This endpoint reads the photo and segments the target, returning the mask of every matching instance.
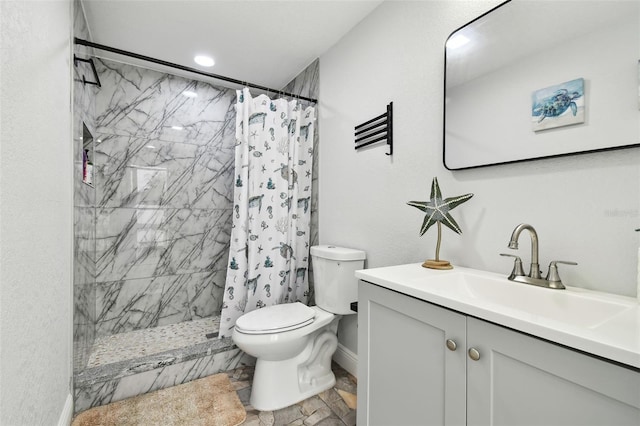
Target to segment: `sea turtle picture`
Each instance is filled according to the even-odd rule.
[[[546,98],[542,104],[538,104],[533,110],[533,115],[540,117],[538,121],[539,123],[547,117],[557,117],[565,113],[570,108],[575,117],[577,113],[577,106],[574,100],[582,96],[579,92],[570,92],[566,89],[560,89],[553,96]]]
[[[532,125],[534,131],[542,130],[575,124],[584,123],[584,79],[580,78],[575,80],[570,81],[535,91],[532,95]]]

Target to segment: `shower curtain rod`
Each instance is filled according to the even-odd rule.
[[[224,76],[205,72],[197,69],[139,54],[112,47],[96,43],[75,37],[73,43],[82,45],[138,59],[181,70],[232,83],[278,94],[312,102],[317,104],[317,99],[301,96],[275,89]]]

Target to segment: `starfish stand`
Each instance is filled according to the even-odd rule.
[[[446,270],[454,268],[448,261],[439,259],[439,254],[441,242],[442,223],[458,234],[462,233],[460,228],[449,212],[455,207],[471,198],[473,194],[467,194],[456,197],[447,198],[443,200],[440,188],[436,177],[434,177],[432,183],[430,201],[411,201],[406,204],[417,208],[426,213],[420,232],[421,237],[433,224],[437,223],[438,231],[438,235],[435,259],[430,259],[424,262],[422,266],[426,268]]]
[[[436,258],[427,260],[422,264],[422,267],[433,269],[444,270],[449,270],[454,268],[449,261],[439,259],[439,254],[441,242],[441,223],[439,222],[437,223],[438,229],[438,236],[436,248]]]

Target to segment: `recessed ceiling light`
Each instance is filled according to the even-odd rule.
[[[147,145],[146,148],[151,149],[156,149],[156,147],[152,145]]]
[[[181,126],[172,126],[171,128],[174,130],[183,130],[183,127]]]
[[[182,92],[183,95],[190,98],[194,98],[198,96],[198,94],[192,91],[186,90]]]
[[[198,55],[194,57],[194,61],[199,65],[206,67],[211,67],[215,64],[214,59],[208,56],[202,55]]]
[[[466,44],[471,40],[465,36],[461,34],[458,34],[453,36],[447,40],[446,45],[448,48],[455,49],[461,47]]]

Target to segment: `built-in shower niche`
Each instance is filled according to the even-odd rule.
[[[94,148],[93,150],[94,140],[93,136],[87,127],[85,123],[83,123],[82,152],[82,158],[81,179],[84,184],[94,187]]]

